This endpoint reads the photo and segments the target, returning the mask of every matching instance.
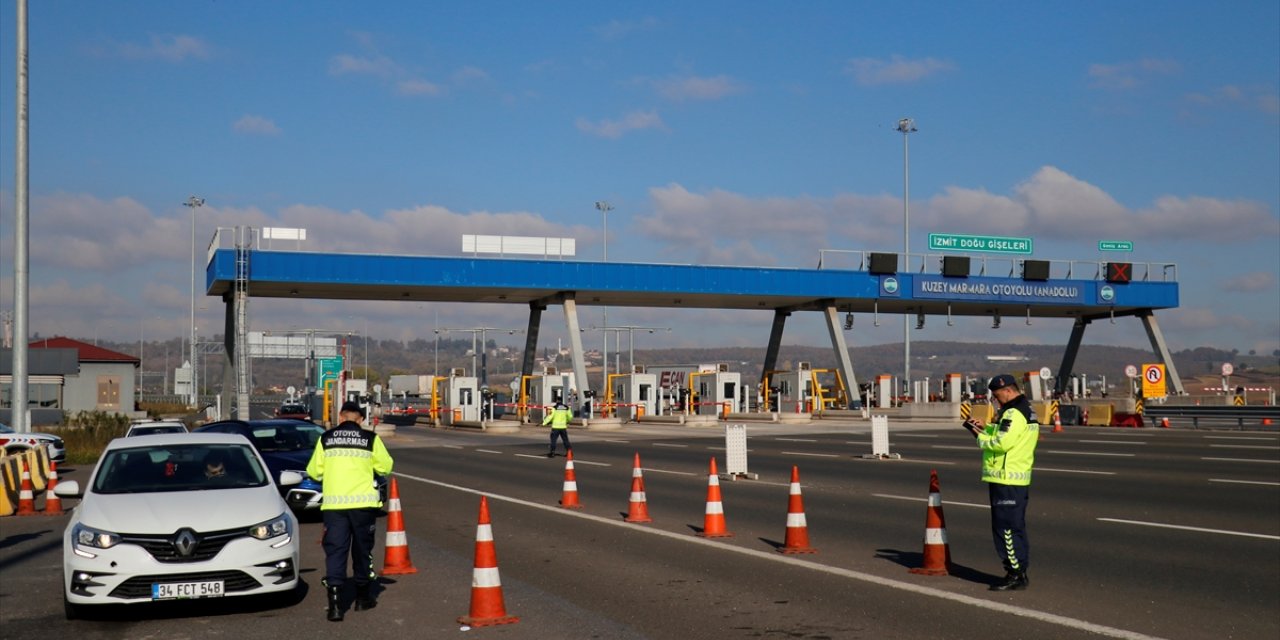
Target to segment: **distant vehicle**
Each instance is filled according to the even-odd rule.
[[[290,507],[299,512],[319,509],[323,499],[321,482],[307,476],[305,470],[317,443],[325,429],[313,423],[294,419],[267,419],[263,420],[228,420],[209,423],[194,429],[195,433],[221,433],[238,434],[249,440],[261,454],[275,477],[284,471],[296,471],[303,476],[302,483],[292,487],[281,487],[281,491]],[[382,502],[387,502],[389,480],[381,476],[375,476],[375,482]]]
[[[185,424],[180,421],[164,421],[158,420],[147,422],[136,422],[132,424],[126,433],[124,437],[177,433],[187,433],[188,430]]]
[[[62,464],[66,459],[66,451],[64,442],[61,437],[46,433],[30,433],[18,434],[8,425],[0,423],[0,446],[5,454],[21,453],[33,447],[42,445],[46,446],[51,460]]]
[[[140,438],[117,438],[108,444],[92,474],[82,488],[77,480],[61,481],[54,490],[59,497],[83,497],[72,513],[63,537],[64,610],[68,620],[84,616],[98,604],[129,605],[165,600],[278,594],[288,597],[299,584],[300,541],[297,518],[283,501],[262,457],[243,438],[213,433],[162,435]],[[277,477],[281,485],[297,484],[302,478],[294,472]]]
[[[275,418],[283,418],[305,420],[311,420],[311,415],[310,410],[305,404],[298,402],[285,402],[275,410]]]

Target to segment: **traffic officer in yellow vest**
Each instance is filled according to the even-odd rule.
[[[572,449],[568,434],[568,425],[572,417],[572,413],[564,403],[557,401],[552,410],[543,418],[542,425],[551,424],[550,441],[550,448],[546,457],[550,458],[555,456],[557,436],[563,440],[567,455]]]
[[[324,433],[318,441],[306,469],[308,475],[322,482],[323,495],[321,509],[324,526],[323,547],[326,557],[326,574],[323,582],[327,591],[328,603],[327,620],[341,622],[345,616],[341,607],[341,589],[346,580],[347,557],[350,553],[353,578],[357,594],[353,607],[358,611],[374,608],[377,602],[370,590],[374,576],[372,555],[375,542],[376,519],[382,505],[373,474],[385,475],[391,473],[393,461],[380,438],[372,431],[363,428],[364,410],[358,403],[349,401],[343,404],[339,412],[340,424]]]
[[[1026,532],[1025,518],[1039,425],[1029,401],[1020,392],[1013,375],[1001,374],[992,378],[988,387],[999,406],[993,422],[985,425],[971,418],[964,425],[975,437],[983,455],[982,480],[988,483],[993,538],[996,550],[1006,571],[1005,578],[990,587],[993,591],[1022,590],[1029,586],[1027,571],[1029,559],[1029,544]]]

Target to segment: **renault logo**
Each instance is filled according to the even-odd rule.
[[[177,534],[172,545],[181,557],[190,557],[196,548],[198,541],[197,537],[191,529],[182,529]]]

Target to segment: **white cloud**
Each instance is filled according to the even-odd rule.
[[[271,120],[261,116],[246,114],[238,120],[232,125],[232,129],[239,133],[273,136],[279,135],[281,132],[280,128]]]
[[[1273,87],[1225,85],[1211,91],[1190,93],[1184,96],[1184,100],[1190,107],[1208,109],[1226,109],[1231,108],[1249,111],[1257,111],[1265,114],[1274,115],[1280,114],[1280,96]]]
[[[397,82],[397,92],[402,95],[425,95],[434,96],[442,93],[442,87],[423,79],[409,79]]]
[[[180,35],[152,35],[146,44],[130,43],[122,43],[113,45],[111,53],[119,57],[134,60],[160,60],[173,63],[179,63],[191,59],[208,59],[211,54],[211,48],[203,39],[194,36]]]
[[[692,76],[675,76],[650,81],[658,93],[667,99],[678,102],[689,100],[717,100],[743,91],[744,87],[730,77],[724,74],[710,77]]]
[[[345,75],[365,75],[384,78],[397,74],[399,69],[395,62],[385,56],[380,55],[366,56],[360,56],[349,54],[337,54],[330,59],[329,70],[330,75],[338,76]]]
[[[1144,58],[1138,60],[1109,64],[1096,63],[1090,65],[1087,72],[1093,86],[1098,88],[1127,90],[1135,88],[1143,84],[1153,77],[1173,75],[1180,71],[1180,66],[1176,61],[1165,59]]]
[[[854,77],[858,83],[865,86],[887,84],[906,84],[915,82],[936,74],[953,69],[955,65],[951,62],[930,57],[913,60],[907,59],[900,55],[894,54],[887,60],[879,58],[855,58],[848,61],[845,68],[845,73]]]
[[[656,111],[633,111],[617,120],[604,119],[594,122],[582,117],[578,118],[575,124],[580,131],[595,136],[612,139],[616,139],[632,131],[651,129],[666,131],[667,127]]]
[[[1270,272],[1264,271],[1254,271],[1226,279],[1221,286],[1227,291],[1246,293],[1253,293],[1265,291],[1275,292],[1277,288],[1276,275]]]

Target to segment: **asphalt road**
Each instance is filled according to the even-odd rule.
[[[1082,638],[1087,637],[1280,638],[1280,435],[1267,433],[1079,428],[1042,436],[1028,517],[1032,547],[1029,591],[997,594],[986,587],[1002,573],[991,542],[986,494],[971,438],[956,426],[894,426],[891,442],[901,461],[859,459],[872,448],[866,423],[793,426],[749,425],[749,468],[760,479],[721,482],[729,538],[709,540],[693,535],[703,526],[709,459],[725,467],[723,430],[643,425],[608,432],[572,430],[581,510],[560,509],[565,458],[545,459],[546,431],[530,427],[510,436],[404,427],[386,442],[394,455],[411,556],[419,573],[387,579],[377,610],[349,614],[342,630],[369,638],[440,637],[458,633],[505,638]],[[60,538],[65,516],[0,519],[0,636],[7,638],[61,637],[112,638],[292,637],[336,631],[324,618],[318,522],[302,525],[305,592],[289,605],[221,600],[115,610],[102,620],[68,622],[61,619]],[[507,612],[522,618],[518,624],[461,631],[455,618],[468,612],[479,494],[488,494]],[[953,568],[950,576],[932,577],[907,573],[920,562],[930,469],[939,473]],[[784,538],[791,466],[799,467],[813,555],[783,556],[774,549]],[[641,454],[651,524],[624,523],[634,454]]]

